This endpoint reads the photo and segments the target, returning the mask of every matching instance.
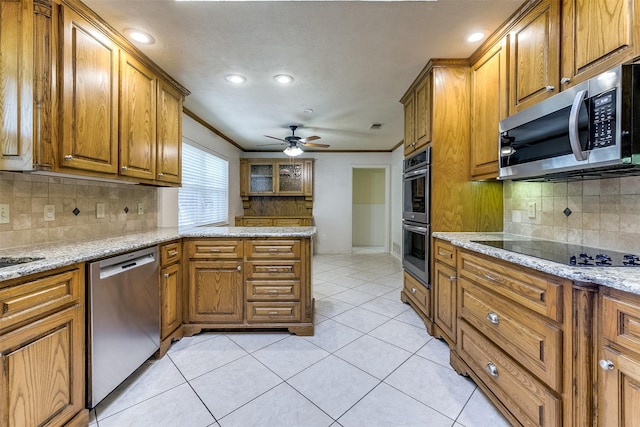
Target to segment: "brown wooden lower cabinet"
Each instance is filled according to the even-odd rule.
[[[302,226],[309,226],[313,225],[313,217],[309,216],[237,216],[235,219],[235,226],[260,226],[279,227]]]
[[[0,285],[0,305],[4,308],[0,316],[0,412],[0,425],[11,427],[34,426],[88,425],[88,412],[85,408],[85,346],[84,265],[80,264],[54,271],[5,282]]]
[[[184,331],[186,335],[192,335],[206,329],[284,328],[299,335],[313,335],[313,300],[311,290],[311,243],[309,238],[250,238],[234,240],[212,238],[208,239],[193,239],[185,241],[188,264],[185,290]]]
[[[183,318],[182,292],[183,288],[182,283],[183,276],[181,259],[182,255],[182,241],[177,241],[160,245],[160,323],[161,339],[160,350],[158,356],[162,358],[174,340],[179,339],[183,336],[182,326]]]

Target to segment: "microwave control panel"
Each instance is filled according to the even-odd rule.
[[[614,89],[590,98],[590,148],[593,149],[606,147],[615,145],[616,113],[616,90]]]

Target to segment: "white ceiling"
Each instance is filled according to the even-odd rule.
[[[330,150],[390,150],[403,139],[403,110],[399,99],[430,58],[467,58],[482,42],[469,43],[464,40],[470,32],[481,30],[491,33],[519,7],[523,0],[462,0],[370,2],[318,1],[219,1],[177,2],[173,0],[83,0],[86,4],[122,34],[126,28],[136,28],[152,34],[156,42],[149,46],[134,43],[150,58],[192,92],[184,101],[187,108],[247,150],[282,150],[277,146],[260,146],[277,142],[262,136],[269,135],[283,138],[290,134],[289,124],[303,125],[296,134],[303,137],[317,135],[322,138],[318,143],[331,144]],[[291,86],[282,86],[272,79],[278,73],[291,74],[295,80]],[[240,86],[230,84],[224,78],[231,73],[240,73],[249,80]],[[370,130],[371,123],[383,123],[381,130]],[[311,115],[302,111],[309,108],[315,110]]]

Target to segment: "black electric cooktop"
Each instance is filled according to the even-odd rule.
[[[500,240],[482,241],[478,240],[472,242],[482,244],[518,253],[553,261],[567,265],[586,266],[640,267],[640,260],[639,255],[564,243],[538,240]]]

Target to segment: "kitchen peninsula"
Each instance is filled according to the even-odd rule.
[[[299,335],[313,335],[314,302],[311,287],[312,238],[316,232],[315,227],[205,227],[185,229],[170,228],[138,233],[0,250],[0,261],[32,261],[0,268],[0,304],[5,308],[0,315],[0,362],[1,394],[6,397],[0,407],[0,424],[9,425],[9,418],[16,425],[39,425],[46,419],[54,425],[87,426],[88,415],[85,402],[85,344],[86,318],[85,297],[89,292],[90,276],[85,283],[85,263],[153,246],[159,246],[159,277],[148,278],[160,284],[158,294],[160,310],[161,340],[157,356],[162,357],[174,340],[208,329],[284,329]],[[42,378],[57,378],[54,382],[42,384]]]

